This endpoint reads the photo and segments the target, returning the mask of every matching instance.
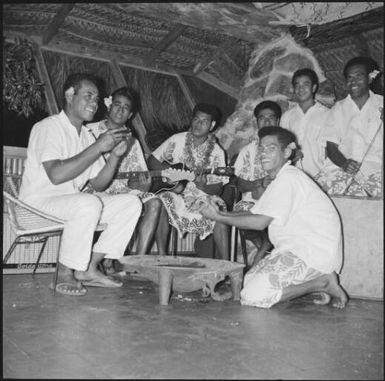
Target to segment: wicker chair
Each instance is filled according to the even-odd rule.
[[[4,188],[3,193],[5,205],[8,211],[11,228],[16,236],[16,237],[9,249],[3,260],[3,265],[6,264],[11,255],[18,244],[44,243],[41,248],[32,274],[34,275],[49,237],[55,236],[59,236],[58,254],[57,256],[53,290],[56,291],[57,280],[58,276],[58,266],[60,250],[61,238],[64,227],[64,221],[34,208],[23,202],[18,199],[18,192],[21,181],[21,176],[17,175],[4,175]],[[99,224],[95,231],[103,231],[107,226],[107,224]]]

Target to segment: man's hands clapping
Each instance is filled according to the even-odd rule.
[[[119,157],[125,154],[130,146],[131,147],[134,139],[125,127],[115,129],[110,129],[105,132],[99,136],[96,142],[99,146],[101,153],[110,152],[116,156]]]

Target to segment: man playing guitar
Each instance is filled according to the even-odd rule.
[[[219,176],[213,173],[206,174],[213,171],[218,167],[225,167],[225,151],[217,144],[216,139],[212,132],[215,128],[219,117],[219,111],[216,107],[209,104],[200,103],[194,107],[191,125],[189,131],[175,134],[162,143],[148,158],[148,166],[153,170],[163,170],[181,162],[183,169],[194,172],[194,180],[183,184],[179,183],[174,191],[164,191],[158,194],[163,204],[159,222],[158,230],[163,233],[158,235],[162,240],[157,245],[161,254],[166,252],[167,244],[170,228],[169,223],[176,227],[180,237],[187,232],[198,234],[201,240],[213,233],[215,242],[221,259],[229,259],[229,230],[228,226],[213,221],[204,217],[197,211],[201,203],[208,198],[217,199],[225,209],[225,203],[218,196],[222,191],[223,185],[229,181],[228,176]]]

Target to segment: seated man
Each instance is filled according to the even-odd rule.
[[[63,87],[64,109],[59,114],[50,116],[35,124],[31,132],[27,152],[27,157],[20,192],[20,199],[36,208],[66,221],[62,236],[58,274],[57,292],[67,295],[84,295],[87,290],[83,285],[102,287],[120,287],[123,283],[103,274],[98,268],[103,258],[118,259],[122,257],[140,216],[142,205],[137,196],[125,194],[113,195],[102,194],[98,196],[80,192],[89,180],[95,191],[102,191],[108,187],[118,166],[121,157],[127,151],[126,131],[122,129],[108,130],[95,141],[82,122],[92,120],[97,110],[99,94],[95,78],[88,74],[73,74],[68,77]],[[93,236],[98,223],[107,223],[107,227],[101,234],[92,249]],[[105,163],[101,155],[106,152],[111,152]]]
[[[158,147],[148,159],[148,164],[151,169],[164,169],[181,162],[186,170],[194,171],[197,175],[194,181],[188,181],[184,189],[178,184],[175,191],[165,191],[158,194],[163,203],[164,208],[159,225],[162,233],[163,241],[161,245],[162,252],[166,252],[169,227],[168,221],[176,228],[180,236],[187,232],[196,233],[202,239],[213,233],[215,242],[220,259],[229,259],[229,228],[225,225],[203,217],[193,207],[196,201],[202,201],[207,198],[214,198],[218,201],[222,208],[226,208],[224,201],[217,196],[222,192],[223,184],[228,182],[228,177],[221,177],[214,174],[205,175],[202,171],[225,166],[225,154],[221,147],[216,143],[216,138],[211,132],[215,129],[219,114],[214,106],[201,103],[194,107],[190,131],[178,133],[169,138]]]
[[[297,162],[297,167],[302,169],[313,178],[320,171],[325,159],[325,149],[320,143],[320,134],[325,125],[325,121],[329,113],[329,109],[315,100],[315,95],[317,91],[319,83],[318,76],[312,69],[305,68],[296,71],[293,75],[292,79],[292,83],[294,90],[294,99],[299,103],[285,112],[282,116],[280,125],[285,128],[293,132],[296,136],[303,154],[303,159]]]
[[[137,226],[138,232],[138,243],[136,249],[137,254],[148,254],[152,245],[159,219],[162,203],[153,193],[149,192],[151,185],[151,179],[140,143],[129,133],[128,143],[129,147],[126,153],[123,157],[119,165],[118,174],[125,175],[129,179],[114,179],[112,183],[105,192],[108,194],[119,194],[124,193],[136,195],[140,198],[143,203],[143,210],[142,215]],[[107,107],[108,111],[107,119],[94,123],[87,124],[87,128],[92,132],[96,139],[103,133],[108,130],[112,130],[126,128],[126,123],[132,116],[135,109],[134,98],[127,87],[123,87],[114,91],[110,97],[105,99],[105,103]],[[111,260],[105,260],[103,264],[105,271],[108,273],[114,272],[113,265]],[[109,153],[103,155],[107,161]]]
[[[383,96],[375,94],[370,90],[370,86],[380,73],[377,64],[369,57],[355,57],[346,64],[344,70],[344,75],[349,93],[347,97],[337,102],[332,108],[320,137],[321,141],[327,152],[327,157],[324,166],[314,178],[329,195],[346,195],[372,197],[380,196],[382,192],[383,113]]]
[[[342,236],[340,219],[336,210],[328,196],[320,189],[314,181],[301,170],[293,166],[290,159],[294,157],[296,148],[295,135],[291,132],[280,127],[264,127],[259,132],[262,166],[272,180],[255,206],[246,212],[233,212],[221,211],[213,201],[208,201],[199,208],[201,214],[218,222],[236,226],[240,228],[262,230],[269,226],[269,237],[274,246],[273,251],[245,274],[244,286],[241,292],[241,305],[269,308],[277,303],[296,298],[309,293],[322,293],[324,300],[321,304],[327,304],[332,297],[336,299],[333,303],[334,307],[343,308],[347,302],[347,296],[338,283],[336,272],[342,267]]]
[[[281,107],[275,102],[267,100],[260,103],[254,108],[254,113],[256,124],[255,139],[241,149],[234,164],[234,171],[237,178],[237,185],[238,189],[242,194],[242,200],[237,203],[234,207],[234,211],[246,211],[250,209],[260,197],[269,182],[269,177],[266,177],[267,173],[263,170],[258,149],[259,144],[258,131],[264,127],[278,125],[281,115]],[[246,240],[251,240],[258,249],[254,258],[250,261],[250,265],[257,264],[272,247],[268,237],[267,229],[262,231],[254,230],[244,230],[241,232]]]

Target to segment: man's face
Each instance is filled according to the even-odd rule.
[[[207,136],[210,131],[210,129],[214,127],[215,125],[215,121],[212,121],[212,116],[203,112],[199,111],[197,111],[193,117],[191,124],[191,131],[194,136],[199,137]]]
[[[276,136],[264,136],[260,141],[259,145],[259,149],[261,153],[261,161],[263,169],[269,173],[269,175],[274,175],[271,177],[274,177],[285,163],[290,155],[291,151],[287,153],[287,150],[282,148]]]
[[[273,126],[277,126],[279,123],[279,119],[273,110],[269,108],[267,108],[259,111],[256,118],[257,122],[258,129],[260,129],[264,127]]]
[[[83,121],[91,121],[93,118],[98,108],[99,94],[97,87],[91,82],[87,81],[82,81],[81,86],[77,92],[78,93],[73,94],[72,99],[69,103],[71,114],[76,118]]]
[[[353,99],[366,95],[368,93],[369,89],[370,80],[365,66],[363,65],[354,65],[349,67],[346,74],[346,83],[349,93]]]
[[[313,85],[311,79],[307,76],[306,75],[295,78],[293,85],[294,91],[294,95],[297,101],[301,103],[302,102],[308,101],[313,99],[316,89],[316,85]]]
[[[115,125],[124,125],[127,121],[132,115],[132,103],[128,98],[123,95],[118,95],[113,98],[113,100],[109,110],[109,117]]]

